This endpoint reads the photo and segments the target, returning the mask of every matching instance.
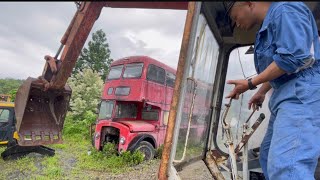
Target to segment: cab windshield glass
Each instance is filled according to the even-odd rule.
[[[133,119],[137,118],[137,105],[133,103],[118,103],[116,107],[116,112],[115,114],[116,118],[135,118]]]
[[[109,119],[111,118],[114,105],[114,102],[112,101],[102,101],[100,107],[98,119]]]

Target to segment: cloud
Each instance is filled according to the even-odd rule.
[[[75,2],[2,2],[0,8],[1,15],[0,20],[1,25],[0,30],[0,78],[14,78],[25,79],[29,76],[36,77],[41,75],[45,62],[43,57],[48,54],[54,56],[60,45],[60,40],[68,26],[76,10]],[[85,46],[91,38],[91,34],[97,30],[101,29],[106,33],[112,59],[118,59],[122,57],[134,55],[146,55],[159,60],[175,68],[177,64],[186,14],[186,10],[127,9],[117,8],[104,8],[99,18],[94,25],[86,42]]]
[[[112,58],[117,59],[122,57],[134,55],[146,55],[163,62],[176,69],[177,66],[181,43],[186,15],[186,11],[176,10],[162,10],[140,9],[104,8],[99,18],[93,28],[93,32],[99,29],[103,29],[106,33],[108,38],[108,42],[110,46],[111,54]]]

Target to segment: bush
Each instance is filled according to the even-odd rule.
[[[139,151],[138,151],[131,153],[130,151],[126,151],[122,153],[119,155],[115,147],[115,144],[110,143],[106,143],[108,144],[105,144],[102,151],[99,151],[92,147],[91,148],[90,150],[91,152],[89,156],[87,153],[82,153],[79,158],[80,160],[80,167],[84,169],[90,169],[94,170],[103,171],[120,172],[128,167],[139,164],[144,160],[143,154]]]
[[[128,164],[126,165],[131,166],[139,164],[144,161],[144,157],[142,153],[143,152],[137,151],[136,151],[132,153],[130,151],[126,151],[122,153],[121,154],[120,156],[122,157],[124,164]]]
[[[165,145],[161,145],[160,147],[156,149],[155,156],[156,158],[161,159],[164,146]]]
[[[70,86],[72,90],[72,95],[70,101],[70,106],[72,110],[70,113],[75,117],[75,120],[81,120],[83,116],[85,119],[88,114],[87,113],[88,111],[95,112],[95,111],[100,100],[104,82],[103,81],[98,73],[94,72],[90,69],[83,69],[83,72],[81,73],[76,74],[75,76],[68,79],[68,83]]]
[[[84,117],[77,117],[73,115],[68,113],[66,117],[64,125],[63,134],[64,136],[73,138],[78,139],[84,139],[91,140],[91,137],[89,136],[90,128],[91,124],[96,121],[96,115],[91,111],[86,111],[83,116]]]
[[[105,156],[106,157],[110,157],[114,155],[117,155],[117,150],[115,146],[115,144],[109,142],[103,146],[103,148],[102,152]]]

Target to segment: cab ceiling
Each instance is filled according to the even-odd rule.
[[[249,31],[245,31],[233,26],[229,17],[225,16],[226,10],[223,2],[203,2],[202,4],[201,11],[207,19],[208,23],[216,38],[219,43],[228,44],[240,44],[244,45],[249,44],[253,44],[255,39],[255,35],[260,26],[259,24],[253,28]],[[304,2],[312,11],[317,23],[318,29],[320,29],[320,2]]]

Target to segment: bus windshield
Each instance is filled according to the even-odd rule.
[[[102,101],[100,107],[98,119],[109,119],[111,118],[114,105],[114,102],[112,101]]]
[[[134,103],[117,103],[116,108],[116,112],[115,114],[116,118],[132,118],[136,119],[137,117],[137,105]]]
[[[137,78],[141,77],[143,67],[143,63],[136,63],[132,64],[127,64],[123,75],[123,78]]]
[[[107,79],[109,80],[114,79],[119,79],[121,75],[123,67],[123,65],[120,65],[116,66],[112,66],[111,68]]]

